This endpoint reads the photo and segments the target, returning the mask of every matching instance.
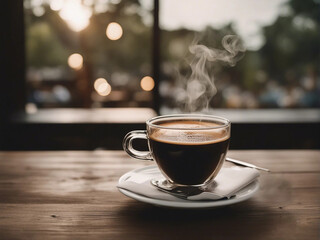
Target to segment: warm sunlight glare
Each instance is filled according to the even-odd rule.
[[[51,0],[50,5],[51,10],[55,11],[59,11],[63,8],[64,2],[63,0]]]
[[[68,65],[72,68],[76,70],[78,70],[82,68],[83,64],[83,58],[80,54],[76,53],[75,53],[71,55],[70,55],[68,59]]]
[[[106,33],[107,37],[111,40],[117,40],[121,38],[123,33],[123,30],[121,26],[119,26],[121,25],[115,22],[113,22],[111,23],[107,26]]]
[[[87,27],[89,25],[89,21],[92,14],[92,10],[88,7],[81,4],[81,0],[67,0],[69,1],[65,1],[64,5],[59,13],[60,17],[66,21],[68,25],[72,30],[77,32],[81,31]]]
[[[145,91],[150,91],[154,88],[155,84],[155,83],[152,77],[148,76],[147,76],[143,78],[142,77],[140,84],[141,88]]]
[[[102,96],[106,96],[110,94],[112,89],[110,84],[108,83],[106,79],[102,78],[99,78],[95,80],[94,84],[94,88],[98,94]]]

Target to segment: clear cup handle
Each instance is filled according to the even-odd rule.
[[[134,139],[148,139],[147,136],[147,131],[143,130],[134,130],[136,131],[132,131],[127,134],[126,135],[123,140],[123,148],[127,153],[129,155],[134,158],[142,160],[149,160],[153,161],[153,159],[152,154],[148,151],[139,151],[133,148],[132,143]]]

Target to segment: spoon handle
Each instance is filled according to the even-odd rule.
[[[248,167],[253,168],[260,170],[261,170],[265,171],[270,172],[270,170],[265,168],[259,167],[255,165],[248,163],[238,160],[227,157],[226,160],[227,161],[231,162],[235,164]]]

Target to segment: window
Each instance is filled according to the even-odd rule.
[[[179,1],[161,0],[160,5],[160,24],[162,31],[162,65],[163,79],[159,88],[164,103],[162,107],[162,113],[187,110],[188,111],[201,110],[206,107],[210,109],[221,108],[245,108],[249,109],[268,108],[316,108],[320,106],[320,88],[319,65],[320,61],[319,2],[311,0],[306,1],[292,0],[288,1],[284,0],[263,1],[247,0],[239,1],[235,0],[227,1],[214,0],[210,1],[194,0]],[[190,53],[189,48],[197,44],[202,44],[209,48],[222,50],[221,41],[225,35],[238,35],[247,49],[243,57],[232,67],[222,61],[207,62],[206,66],[200,66],[201,59]],[[205,103],[185,108],[189,101],[197,103],[197,97],[201,100],[209,90],[209,95],[204,99]],[[198,85],[194,83],[194,77],[201,79],[208,78],[215,86],[198,81]],[[191,73],[189,64],[197,64],[204,70]],[[191,82],[191,92],[186,85],[187,81]],[[196,92],[197,96],[191,96]]]
[[[155,83],[160,93],[162,113],[180,111],[200,111],[204,108],[247,108],[251,109],[264,108],[315,108],[320,106],[320,81],[318,69],[320,54],[319,14],[317,10],[318,2],[311,0],[306,1],[292,0],[256,1],[252,0],[238,1],[204,1],[188,0],[184,2],[164,0],[160,1],[160,61],[161,65],[159,79],[152,79],[152,51],[153,1],[103,0],[24,0],[26,24],[27,74],[27,87],[28,105],[30,112],[36,107],[153,107]],[[207,78],[213,83],[212,90],[206,98],[206,102],[199,105],[198,101],[189,96],[186,83],[192,75],[189,64],[195,59],[188,49],[194,44],[202,44],[210,49],[218,49],[223,52],[222,39],[227,35],[236,35],[246,48],[244,56],[232,67],[220,60],[205,64],[199,78]],[[197,88],[208,93],[207,86],[191,85],[190,89],[193,94]],[[187,107],[189,101],[196,102],[199,106]],[[197,95],[204,96],[201,90]]]
[[[153,96],[151,92],[154,87],[151,65],[152,28],[153,20],[151,12],[152,6],[142,4],[138,1],[114,0],[110,1],[102,0],[48,0],[44,1],[24,0],[26,31],[27,72],[27,93],[28,99],[27,110],[34,111],[38,108],[59,107],[152,107]]]
[[[229,118],[233,124],[233,135],[231,148],[319,148],[319,111],[319,103],[319,24],[318,0],[303,1],[293,0],[256,1],[252,0],[237,1],[199,0],[172,1],[162,0],[20,0],[14,1],[6,0],[3,4],[1,19],[1,29],[6,33],[1,39],[0,67],[2,86],[0,90],[0,149],[94,149],[98,147],[121,149],[122,136],[130,130],[144,128],[143,117],[155,116],[155,112],[148,108],[126,110],[112,107],[160,107],[160,114],[174,113],[191,110],[186,108],[188,87],[180,80],[191,75],[189,63],[193,58],[189,51],[195,40],[209,48],[215,48],[225,53],[221,42],[226,35],[228,44],[232,35],[240,36],[236,43],[245,43],[246,53],[237,56],[237,62],[233,67],[221,61],[209,62],[203,66],[210,79],[214,76],[216,90],[205,106],[195,107],[190,111],[208,111]],[[11,114],[23,109],[26,103],[26,112],[13,119]],[[202,86],[196,83],[188,90],[202,90]],[[25,67],[24,45],[26,48],[26,82],[24,73]],[[157,6],[160,2],[160,32]],[[130,118],[138,115],[140,120]],[[23,13],[25,17],[25,28],[23,24]],[[63,107],[80,109],[58,109]]]

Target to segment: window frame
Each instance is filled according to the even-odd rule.
[[[1,62],[0,66],[1,80],[2,85],[0,89],[0,150],[41,150],[84,149],[93,150],[92,146],[66,144],[64,140],[54,146],[50,145],[50,133],[59,132],[62,138],[74,137],[89,138],[88,133],[98,131],[105,132],[118,125],[120,129],[128,131],[135,128],[141,128],[145,126],[143,121],[137,122],[128,122],[124,125],[113,122],[103,122],[99,123],[92,121],[76,124],[72,121],[60,123],[58,118],[55,124],[38,120],[33,116],[37,120],[30,120],[30,115],[25,112],[26,97],[25,90],[26,86],[25,67],[25,42],[23,0],[3,0],[0,18],[3,35],[0,39],[1,46],[0,51]],[[252,110],[252,116],[251,121],[246,110],[219,109],[213,113],[231,117],[233,133],[231,144],[231,149],[276,149],[297,148],[320,149],[320,109],[305,109],[299,110],[285,109],[273,109],[274,120],[267,122],[259,119],[264,110]],[[158,87],[160,79],[160,51],[161,31],[159,27],[159,0],[154,0],[154,19],[152,59],[153,75],[157,85],[154,91],[154,115],[158,114],[161,101]],[[38,139],[35,143],[44,141],[47,145],[40,146],[25,144],[31,136],[33,131],[39,131],[40,128],[43,137]],[[289,119],[286,113],[297,113],[297,119]],[[121,149],[121,144],[111,145],[112,149]],[[18,144],[14,141],[19,138],[24,140]],[[118,134],[114,132],[109,139]],[[53,108],[51,117],[55,117]],[[85,126],[87,131],[81,131]],[[70,129],[64,133],[64,129]],[[282,142],[288,140],[287,144]],[[118,142],[122,140],[117,138]]]

